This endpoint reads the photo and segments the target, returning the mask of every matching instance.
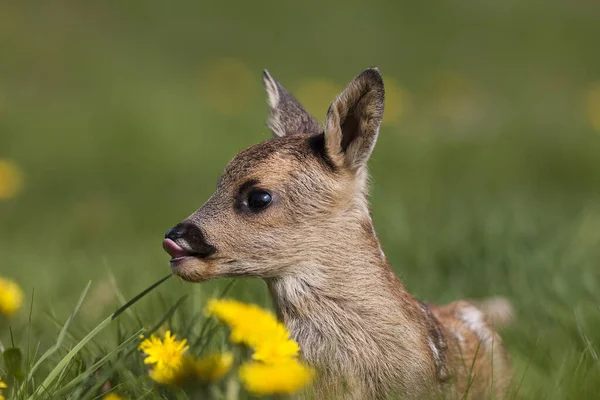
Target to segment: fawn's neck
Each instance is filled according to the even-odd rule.
[[[445,344],[438,321],[434,318],[426,305],[418,301],[406,291],[386,260],[372,226],[369,221],[347,229],[329,232],[327,238],[336,243],[314,243],[310,253],[289,272],[267,281],[279,316],[300,346],[302,358],[321,371],[319,388],[337,388],[340,382],[355,388],[355,398],[367,399],[378,398],[389,389],[403,393],[408,398],[422,398],[431,389],[436,390],[438,382],[445,377]],[[328,392],[323,392],[321,398],[335,398]]]
[[[267,280],[279,316],[299,343],[304,357],[310,361],[319,364],[336,364],[336,359],[358,360],[376,356],[395,344],[389,340],[400,342],[402,348],[411,347],[422,335],[423,315],[419,302],[407,292],[388,264],[370,225],[360,230],[360,240],[352,240],[352,246],[337,245],[328,247],[326,251],[314,251],[310,258],[295,266],[294,273]]]

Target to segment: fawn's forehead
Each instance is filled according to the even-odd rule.
[[[221,178],[221,184],[238,184],[248,180],[265,178],[270,180],[277,179],[283,179],[293,172],[300,172],[304,169],[311,170],[320,163],[313,149],[314,138],[306,134],[288,137],[271,139],[243,150],[234,157],[227,166]]]

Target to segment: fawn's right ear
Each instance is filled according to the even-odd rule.
[[[319,124],[285,88],[271,76],[267,70],[263,71],[263,79],[268,98],[268,102],[270,113],[268,122],[268,126],[276,137],[283,137],[290,134],[303,133],[312,134],[321,132]]]

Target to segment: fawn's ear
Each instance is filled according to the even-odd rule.
[[[325,145],[327,153],[334,163],[348,168],[355,172],[365,166],[375,145],[383,115],[384,103],[384,87],[381,74],[377,68],[371,68],[364,71],[357,76],[352,81],[330,106],[325,123]]]
[[[271,76],[267,70],[263,70],[263,79],[267,95],[270,113],[268,122],[268,126],[276,137],[283,137],[290,134],[301,133],[315,134],[321,131],[318,121],[308,113],[294,97],[278,82]]]

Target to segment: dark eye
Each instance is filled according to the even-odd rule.
[[[269,206],[272,200],[271,194],[264,190],[256,189],[251,191],[248,195],[247,203],[250,210],[253,211],[259,211]]]

